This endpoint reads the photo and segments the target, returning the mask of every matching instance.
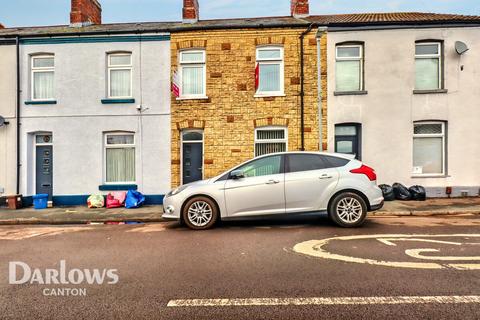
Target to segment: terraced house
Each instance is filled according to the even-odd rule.
[[[184,0],[183,19],[185,24],[190,24],[190,30],[175,32],[171,34],[171,55],[172,73],[178,90],[172,98],[172,186],[214,176],[232,166],[255,156],[277,151],[296,150],[317,150],[321,147],[319,127],[320,90],[317,76],[320,57],[317,53],[321,45],[326,43],[325,37],[317,39],[316,32],[307,18],[309,14],[309,1],[291,1],[291,16],[274,18],[236,19],[205,21],[199,21],[199,6],[197,0]]]

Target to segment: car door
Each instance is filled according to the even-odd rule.
[[[324,156],[318,154],[302,153],[296,154],[287,154],[286,159],[285,188],[286,208],[286,213],[315,211],[326,209],[326,203],[335,189],[338,182],[339,176],[337,169],[331,166]]]
[[[233,179],[229,178],[225,184],[225,199],[228,217],[239,216],[248,216],[259,215],[280,214],[285,213],[284,166],[284,155],[275,155],[255,159],[234,170],[241,170],[245,177],[238,179]]]

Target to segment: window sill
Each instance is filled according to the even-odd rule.
[[[177,101],[188,100],[207,100],[210,98],[207,96],[198,96],[194,97],[196,96],[190,97],[187,96],[183,97],[177,97],[176,99]]]
[[[24,101],[25,105],[44,105],[53,104],[57,104],[57,101],[55,100],[41,100],[37,101]]]
[[[334,91],[334,96],[338,96],[355,95],[367,95],[368,93],[369,92],[364,90],[360,90],[358,91]]]
[[[413,94],[437,94],[448,93],[448,89],[435,89],[431,90],[413,90]]]
[[[101,102],[103,104],[124,104],[135,103],[135,99],[131,98],[123,99],[118,99],[111,98],[107,99],[102,99]]]
[[[414,174],[410,177],[413,178],[445,178],[449,177],[448,175],[444,174]]]
[[[138,188],[139,187],[135,184],[104,184],[99,186],[99,190],[102,191],[120,191],[137,190]]]
[[[254,98],[260,98],[277,97],[286,97],[286,94],[282,93],[274,94],[264,94],[258,93],[260,94],[256,94],[255,93]]]

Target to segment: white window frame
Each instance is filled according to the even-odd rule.
[[[34,101],[55,101],[55,55],[53,54],[44,54],[40,55],[32,55],[31,58],[31,100]],[[44,99],[36,99],[35,97],[34,88],[35,80],[34,74],[37,73],[42,73],[45,72],[53,72],[54,81],[53,96],[52,98]],[[34,60],[38,59],[53,59],[54,63],[53,67],[34,67]]]
[[[257,144],[281,143],[285,143],[285,151],[288,151],[288,128],[283,126],[268,126],[264,127],[261,127],[255,128],[254,133],[254,157],[258,157],[256,155]],[[284,132],[284,138],[282,139],[258,139],[258,135],[257,132],[260,131],[277,131],[279,130],[283,130]]]
[[[179,100],[184,99],[207,99],[206,90],[206,83],[207,79],[206,74],[206,49],[187,49],[179,51],[179,74],[178,74],[180,82],[180,93]],[[186,94],[188,95],[183,94],[183,66],[201,66],[203,69],[202,75],[203,77],[203,89],[202,87],[203,92],[200,94]],[[192,61],[183,61],[183,53],[202,53],[203,59],[200,61],[190,62]]]
[[[423,177],[434,176],[432,177],[441,176],[446,176],[446,139],[445,122],[437,121],[420,121],[418,122],[414,122],[413,130],[412,147],[412,172],[413,170],[413,157],[414,153],[413,146],[413,140],[416,138],[442,138],[442,173],[424,173],[420,174],[416,173],[411,173],[415,177]],[[430,124],[441,124],[442,128],[442,134],[415,134],[414,131],[415,125],[427,125]]]
[[[137,177],[137,173],[136,166],[137,168],[136,149],[136,140],[135,133],[131,132],[124,132],[118,131],[120,132],[104,132],[104,158],[103,162],[104,178],[104,184],[109,185],[136,184],[136,181],[111,182],[107,182],[107,149],[130,148],[134,148],[135,158],[135,180]],[[133,144],[107,144],[107,140],[109,136],[119,136],[119,135],[123,136],[124,135],[128,135],[133,136]]]
[[[283,96],[285,96],[284,89],[284,48],[280,46],[261,46],[256,48],[256,63],[260,69],[260,65],[275,65],[280,64],[280,91],[260,91],[260,87],[256,89],[255,97]],[[267,51],[270,50],[280,50],[280,58],[259,58],[259,51]],[[260,73],[259,76],[260,78]]]
[[[108,82],[107,87],[107,95],[108,99],[119,99],[132,98],[133,96],[133,57],[132,53],[128,52],[124,52],[120,53],[107,53],[107,81]],[[111,72],[115,70],[130,70],[130,95],[126,96],[111,96]],[[111,56],[130,56],[130,64],[126,65],[111,65]]]
[[[340,45],[336,45],[335,51],[336,63],[340,61],[359,61],[360,65],[359,75],[360,87],[358,90],[353,90],[353,92],[362,91],[364,90],[364,62],[363,64],[364,56],[363,58],[364,53],[364,49],[362,44],[338,44]],[[341,48],[359,48],[359,56],[355,57],[339,57],[338,54],[338,49]],[[347,91],[341,91],[339,90],[335,87],[335,91],[338,92],[349,92]],[[336,72],[337,68],[335,71],[335,85],[336,87],[336,79],[337,75]]]
[[[442,63],[442,43],[440,42],[416,42],[415,45],[415,60],[420,59],[430,59],[434,58],[438,59],[438,87],[431,90],[442,89],[443,82],[442,84],[443,75],[442,72],[443,72]],[[419,46],[425,46],[428,45],[437,45],[438,49],[438,53],[436,54],[416,54],[416,47]],[[424,89],[419,89],[415,88],[415,90],[422,90]],[[417,75],[415,73],[415,80],[416,82],[416,77]],[[416,68],[415,71],[416,73]]]

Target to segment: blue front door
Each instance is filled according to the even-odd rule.
[[[202,161],[203,157],[203,142],[184,142],[183,144],[182,175],[182,183],[185,184],[200,180],[202,180],[203,174],[202,175],[203,167]]]

